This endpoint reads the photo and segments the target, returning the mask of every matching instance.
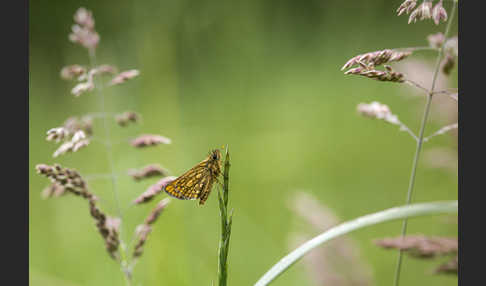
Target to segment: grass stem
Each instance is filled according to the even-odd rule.
[[[228,264],[227,259],[229,250],[229,246],[231,231],[233,210],[228,214],[228,204],[229,182],[229,177],[230,159],[228,146],[226,146],[226,153],[224,165],[223,176],[223,189],[221,195],[221,191],[218,191],[218,198],[220,210],[221,224],[221,238],[219,243],[218,260],[218,274],[219,286],[227,286]]]
[[[424,140],[424,133],[426,126],[427,121],[430,111],[431,104],[434,93],[435,86],[439,71],[440,65],[443,55],[445,43],[450,30],[451,23],[455,13],[456,7],[456,1],[454,1],[450,17],[449,18],[444,35],[445,40],[442,44],[438,54],[435,66],[431,88],[428,92],[427,96],[427,100],[420,128],[419,135],[417,142],[416,149],[413,162],[412,167],[407,194],[406,203],[407,205],[411,203],[412,199],[413,191],[415,183],[416,172]],[[402,261],[403,261],[403,255],[402,250],[399,250],[395,271],[394,282],[394,286],[399,286]],[[402,237],[406,235],[408,223],[408,219],[405,218],[402,225],[401,235]]]
[[[117,176],[115,171],[112,146],[110,132],[109,124],[107,116],[102,116],[105,136],[105,145],[107,153],[107,159],[109,164],[112,187],[117,213],[121,221],[122,218],[122,212],[118,196],[117,187]],[[122,271],[124,275],[127,285],[130,286],[131,284],[131,271],[125,266],[129,264],[127,258],[126,251],[122,237],[122,230],[123,228],[121,224],[119,230],[120,244],[119,251],[121,258],[121,262]],[[95,85],[100,99],[101,110],[100,113],[102,114],[106,114],[105,101],[104,95],[102,91],[102,87],[100,82],[98,80],[98,84]],[[96,54],[94,50],[90,48],[89,52],[89,56],[90,64],[92,68],[96,67]]]

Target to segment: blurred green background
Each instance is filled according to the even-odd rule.
[[[60,69],[67,64],[89,64],[86,50],[68,41],[73,14],[80,5],[93,11],[101,41],[97,51],[98,62],[117,65],[120,70],[136,68],[142,72],[138,78],[105,91],[107,112],[134,110],[143,115],[143,124],[122,129],[112,122],[110,126],[113,142],[144,133],[157,133],[171,138],[174,144],[137,150],[124,143],[114,147],[116,173],[124,174],[127,169],[141,167],[149,163],[160,163],[177,176],[204,158],[209,150],[229,144],[232,158],[230,205],[235,209],[229,259],[229,285],[251,285],[289,250],[288,238],[298,225],[307,225],[288,208],[288,200],[297,190],[311,194],[343,220],[402,204],[405,198],[415,145],[410,137],[395,126],[362,118],[356,114],[356,104],[376,100],[388,104],[395,113],[414,130],[418,129],[425,99],[420,96],[408,96],[409,91],[396,84],[343,75],[339,68],[350,58],[360,53],[387,48],[427,45],[426,35],[444,30],[445,25],[436,26],[430,21],[407,25],[407,16],[397,17],[395,11],[402,1],[195,1],[191,0],[173,1],[68,1],[30,1],[30,71],[29,166],[30,200],[29,217],[30,285],[125,285],[119,267],[106,253],[103,243],[89,215],[86,201],[72,195],[42,201],[40,193],[49,181],[35,173],[37,163],[58,163],[78,170],[84,175],[107,173],[109,169],[104,146],[96,142],[81,151],[54,159],[50,156],[58,146],[45,140],[45,131],[61,125],[70,116],[100,111],[100,101],[95,92],[75,98],[69,93],[74,83],[62,81],[59,76]],[[134,273],[135,285],[211,285],[217,281],[217,252],[220,228],[217,198],[214,191],[205,206],[199,207],[196,202],[174,200],[156,224]],[[374,238],[399,235],[401,223],[397,221],[365,229],[352,234],[372,272],[373,285],[391,285],[397,253],[377,248],[373,243]],[[416,202],[457,199],[457,175],[444,169],[430,168],[422,161],[419,168],[414,198]],[[118,179],[118,196],[124,210],[123,237],[128,241],[136,225],[141,222],[158,200],[146,205],[128,207],[131,201],[157,179],[136,183],[124,175]],[[457,276],[432,275],[432,271],[441,261],[421,261],[405,257],[401,285],[457,285]],[[457,236],[457,226],[442,216],[411,219],[409,234]],[[109,180],[91,180],[88,185],[101,198],[101,207],[109,214],[116,214],[114,197]],[[302,264],[298,264],[275,281],[274,285],[313,285]],[[445,136],[430,141],[425,148],[445,147],[455,150],[455,141]],[[435,54],[431,52],[421,52],[415,57],[433,63]],[[432,131],[445,123],[433,119],[427,130]],[[103,138],[102,124],[96,121],[95,136]],[[458,33],[455,21],[451,35]],[[454,70],[452,85],[456,85]]]

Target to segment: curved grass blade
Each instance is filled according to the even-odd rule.
[[[389,221],[417,216],[450,213],[458,212],[458,202],[456,201],[437,202],[412,204],[388,209],[378,212],[362,216],[350,221],[345,222],[329,229],[321,234],[306,242],[283,258],[268,271],[256,282],[255,286],[262,286],[267,285],[284,272],[307,253],[316,247],[332,239],[351,232],[358,229],[377,224]]]

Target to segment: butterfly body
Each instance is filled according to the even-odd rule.
[[[194,200],[199,199],[199,204],[203,205],[211,192],[214,181],[217,181],[217,177],[221,174],[221,153],[218,149],[211,151],[208,157],[164,187],[164,191],[169,195],[178,199],[185,200]]]

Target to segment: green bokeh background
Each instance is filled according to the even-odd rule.
[[[418,129],[424,98],[407,96],[406,91],[396,84],[343,75],[339,68],[355,54],[387,48],[426,45],[426,35],[444,30],[445,25],[436,26],[430,21],[407,25],[407,16],[397,17],[395,11],[401,1],[196,1],[192,0],[170,1],[30,1],[30,25],[29,217],[30,285],[125,285],[118,265],[109,257],[88,213],[87,202],[72,196],[42,201],[39,193],[49,182],[34,171],[37,163],[57,163],[77,169],[84,175],[107,173],[109,167],[104,146],[97,142],[76,153],[53,159],[54,143],[45,141],[45,131],[62,124],[67,117],[100,111],[100,99],[95,93],[75,98],[69,93],[73,83],[60,80],[59,71],[65,64],[88,64],[87,51],[67,40],[74,11],[82,5],[93,11],[101,41],[97,51],[98,62],[117,65],[121,70],[136,68],[142,72],[136,80],[105,90],[107,112],[134,110],[143,115],[143,124],[122,129],[111,121],[112,140],[117,142],[140,133],[157,133],[171,138],[174,144],[135,150],[126,143],[114,146],[116,172],[122,174],[128,169],[159,162],[177,176],[204,158],[208,150],[229,144],[232,157],[230,205],[235,209],[229,259],[229,285],[251,285],[289,250],[288,238],[298,225],[307,225],[287,207],[290,196],[299,190],[311,194],[345,220],[404,203],[415,144],[409,136],[393,126],[359,117],[355,110],[356,104],[375,100],[386,103],[414,130]],[[220,231],[217,199],[214,192],[203,208],[192,202],[174,200],[155,226],[134,275],[135,285],[211,285],[217,281],[217,250]],[[350,235],[358,244],[363,258],[372,270],[374,285],[391,285],[397,253],[376,248],[372,241],[376,238],[399,235],[401,222],[392,222],[362,230]],[[418,171],[414,202],[457,199],[457,175],[440,169],[432,169],[421,163]],[[123,235],[126,240],[155,204],[128,207],[131,200],[157,180],[135,183],[125,176],[119,176],[117,188],[119,203],[124,211]],[[457,285],[457,276],[434,276],[431,271],[439,262],[421,261],[405,257],[401,285]],[[441,216],[411,219],[408,233],[456,236],[458,227]],[[88,184],[100,198],[101,207],[109,214],[116,214],[116,204],[109,180],[93,180]],[[313,285],[302,264],[297,264],[276,281],[274,285]],[[445,136],[430,142],[426,147],[455,145]],[[418,57],[433,63],[434,53],[423,51]],[[95,123],[95,137],[104,138],[102,124]],[[431,121],[428,132],[442,126],[438,121]],[[452,28],[452,35],[458,30],[456,21]],[[458,74],[453,71],[453,85]]]

